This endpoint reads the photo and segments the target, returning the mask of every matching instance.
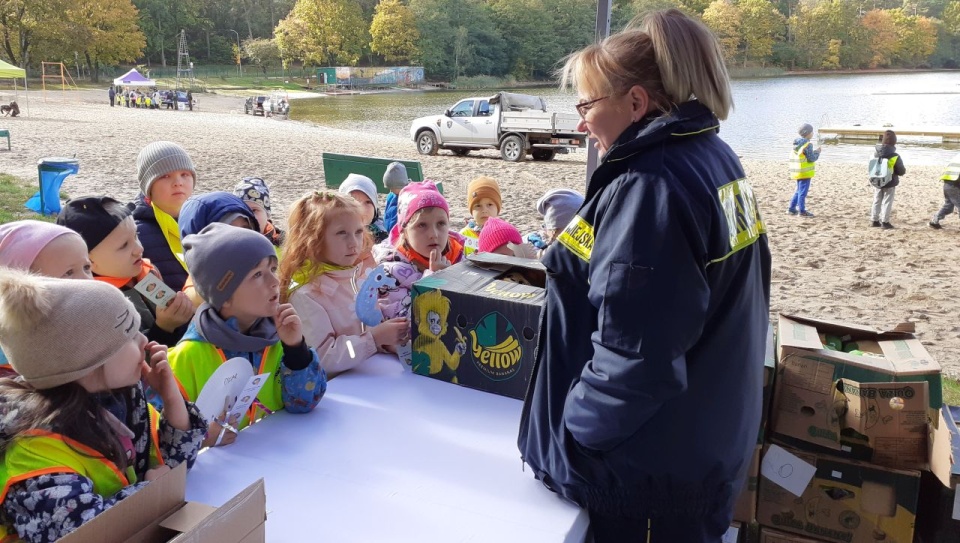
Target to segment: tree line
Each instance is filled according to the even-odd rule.
[[[511,76],[521,80],[549,79],[564,57],[595,39],[596,0],[0,0],[0,55],[18,66],[35,68],[43,61],[83,64],[96,81],[102,68],[133,61],[150,66],[176,64],[180,30],[186,31],[191,59],[203,64],[229,64],[243,60],[262,69],[346,65],[421,65],[430,80],[452,80],[465,75]],[[960,57],[960,0],[614,0],[611,27],[616,32],[640,12],[673,7],[700,18],[717,34],[730,66],[820,70],[883,68],[956,67]]]

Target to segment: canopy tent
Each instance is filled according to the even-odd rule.
[[[12,78],[14,81],[14,88],[15,96],[18,96],[18,92],[16,80],[19,79],[24,79],[24,85],[27,115],[29,115],[29,99],[26,94],[27,88],[26,71],[23,69],[10,64],[0,59],[0,78]]]
[[[141,74],[134,68],[114,80],[114,85],[123,86],[142,86],[149,87],[156,86],[156,81],[148,78]]]

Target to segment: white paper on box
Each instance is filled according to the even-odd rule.
[[[952,518],[955,520],[960,520],[960,483],[955,488],[955,497],[953,509],[953,513]]]
[[[738,543],[739,528],[734,526],[730,526],[721,539],[721,543]]]
[[[762,459],[761,474],[768,479],[782,487],[799,498],[803,493],[816,473],[815,467],[777,445],[772,445]]]

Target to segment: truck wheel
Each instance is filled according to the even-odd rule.
[[[417,146],[418,152],[422,155],[430,155],[432,156],[437,155],[439,149],[437,143],[436,138],[432,131],[428,130],[425,130],[418,135],[417,140]]]
[[[455,155],[458,156],[466,156],[470,153],[470,149],[466,148],[453,148],[452,150]]]
[[[554,159],[556,155],[556,151],[553,149],[541,149],[533,149],[531,154],[534,160],[539,161],[550,161]]]
[[[526,151],[523,139],[519,136],[514,134],[506,137],[503,141],[500,149],[502,158],[507,161],[514,162],[520,162],[524,160],[526,156]]]

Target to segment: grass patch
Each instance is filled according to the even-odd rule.
[[[943,381],[943,400],[945,404],[952,405],[960,405],[960,381],[955,380],[944,376]]]
[[[24,207],[24,203],[37,192],[37,184],[30,184],[23,180],[8,174],[0,174],[0,224],[22,219],[36,219],[51,222],[55,222],[56,216],[43,216],[35,213]]]

